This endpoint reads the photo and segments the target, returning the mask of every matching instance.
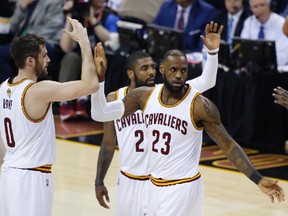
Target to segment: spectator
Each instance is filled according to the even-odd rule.
[[[206,23],[209,23],[212,19],[217,10],[207,3],[201,0],[170,0],[163,3],[157,15],[153,21],[153,24],[173,28],[184,31],[184,50],[191,52],[202,52],[203,44],[200,38],[201,33],[203,36],[204,34]]]
[[[145,0],[147,1],[139,0],[123,0],[123,1],[118,11],[118,14],[122,17],[134,17],[141,20],[145,21],[147,23],[151,23],[152,21],[155,17],[160,7],[165,0]]]
[[[84,23],[88,23],[86,27],[88,32],[91,48],[93,48],[97,42],[103,42],[106,46],[106,48],[110,48],[114,50],[118,48],[117,41],[118,36],[117,33],[117,24],[116,24],[119,19],[117,15],[113,14],[110,10],[105,10],[105,0],[92,0],[90,8],[90,17],[80,17]],[[70,39],[67,35],[63,34],[60,41],[60,45],[63,51],[66,53],[63,58],[60,65],[59,78],[59,82],[65,82],[74,80],[78,79],[81,73],[81,56],[80,52],[79,47],[76,47],[76,43]],[[89,118],[88,106],[89,98],[87,95],[72,101],[68,101],[60,102],[60,118],[62,121],[66,120],[80,117]],[[68,11],[67,16],[72,16],[73,6],[73,1],[67,1],[64,5],[63,10]],[[67,26],[69,30],[72,26]],[[70,25],[68,21],[66,25]]]
[[[244,0],[225,0],[225,9],[222,10],[218,12],[215,16],[213,20],[220,25],[223,25],[227,28],[224,28],[223,33],[222,39],[228,43],[231,44],[233,35],[234,36],[240,36],[241,32],[242,31],[245,19],[249,16],[249,11],[247,11],[244,7]]]
[[[244,27],[241,33],[241,38],[256,39],[262,39],[275,41],[276,46],[276,50],[277,60],[278,66],[283,66],[288,64],[288,52],[287,54],[288,46],[288,41],[286,37],[283,32],[283,27],[285,19],[281,16],[271,11],[270,6],[270,0],[250,0],[250,5],[253,15],[247,18],[244,23]]]
[[[60,61],[61,54],[60,49],[57,48],[61,34],[63,25],[62,0],[19,0],[16,5],[14,13],[11,19],[11,35],[16,36],[27,33],[34,33],[38,35],[43,37],[46,41],[46,46],[50,57],[52,61],[56,63]],[[10,54],[9,47],[11,46],[8,44],[2,44],[0,47],[0,83],[9,77],[16,74],[17,70],[15,65]]]
[[[9,43],[11,39],[10,31],[11,21],[11,17],[13,14],[13,9],[11,3],[10,4],[9,0],[3,0],[1,1],[0,2],[0,44]]]
[[[120,8],[123,1],[124,0],[107,0],[107,7],[116,12],[118,12],[119,8]]]

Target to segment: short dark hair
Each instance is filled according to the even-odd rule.
[[[45,39],[34,34],[24,34],[26,35],[21,35],[13,39],[10,46],[10,52],[15,63],[18,69],[22,69],[26,66],[25,65],[26,58],[30,56],[36,59],[37,59],[39,53],[41,52],[40,45],[45,45]]]
[[[143,51],[136,51],[131,53],[127,60],[126,66],[126,70],[133,70],[133,71],[135,70],[135,66],[138,60],[143,58],[147,58],[151,57],[150,58],[152,57],[147,53]]]
[[[182,56],[186,58],[187,61],[187,57],[186,55],[183,51],[175,49],[173,49],[168,51],[164,54],[163,59],[162,61],[164,62],[169,56]]]

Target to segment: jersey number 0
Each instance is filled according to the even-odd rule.
[[[6,137],[7,145],[12,148],[15,147],[15,143],[12,127],[12,123],[10,119],[6,117],[4,120],[4,124],[5,132]]]

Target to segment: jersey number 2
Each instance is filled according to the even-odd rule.
[[[9,118],[5,118],[4,121],[5,134],[6,136],[7,145],[12,148],[15,147],[15,143],[12,127],[12,123],[10,119]]]
[[[135,137],[138,137],[139,138],[135,145],[137,146],[135,146],[136,148],[136,152],[144,152],[144,149],[140,147],[140,146],[144,139],[144,132],[141,130],[136,130],[135,133]]]

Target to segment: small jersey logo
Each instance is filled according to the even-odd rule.
[[[9,87],[7,90],[7,94],[10,99],[11,96],[11,89]]]
[[[117,184],[119,187],[120,183],[120,178],[118,178]]]
[[[49,179],[46,179],[46,187],[50,186],[49,185]]]

